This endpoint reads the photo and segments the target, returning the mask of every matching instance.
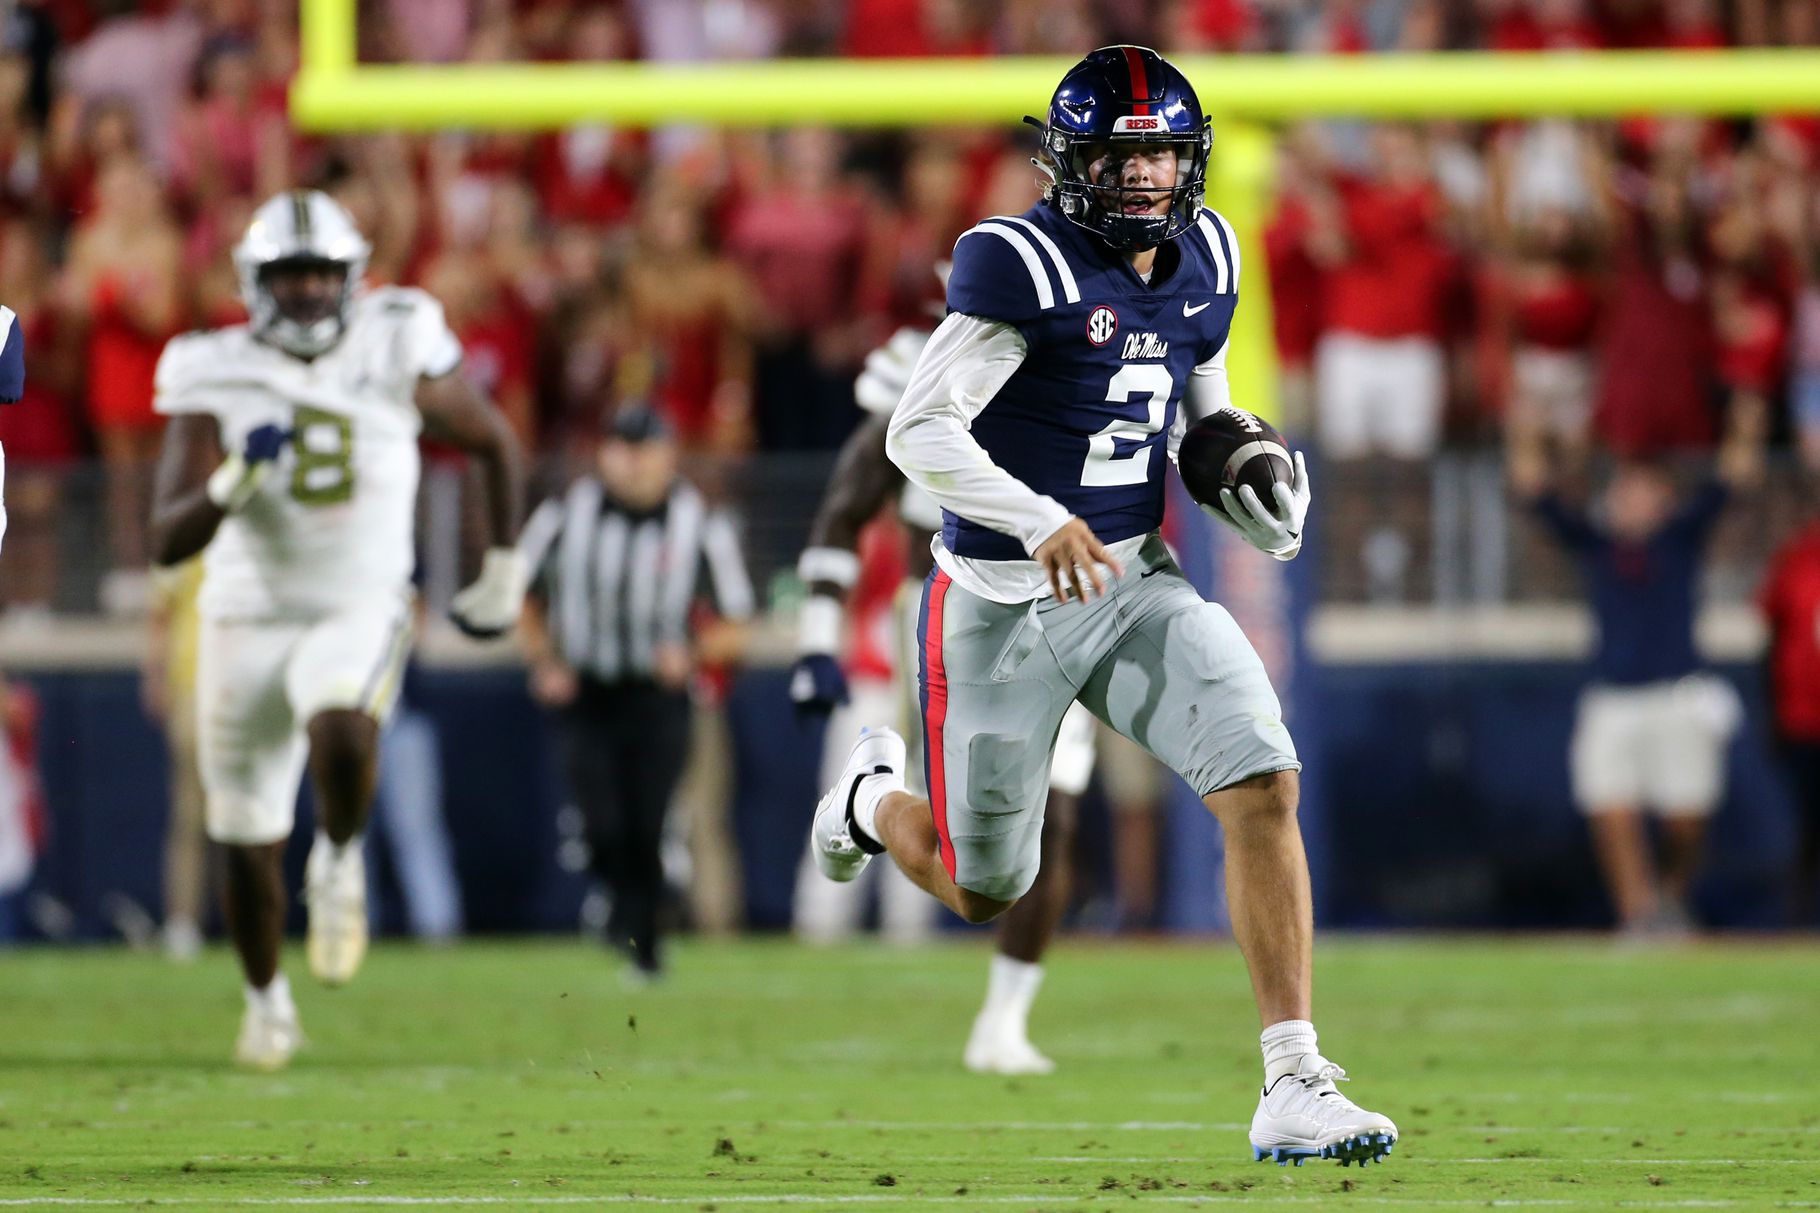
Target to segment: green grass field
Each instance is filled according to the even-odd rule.
[[[329,992],[296,981],[310,1048],[287,1073],[255,1077],[226,1064],[239,1010],[237,980],[224,951],[188,968],[116,950],[0,954],[0,1206],[159,1206],[195,1208],[331,1205],[665,1206],[705,1210],[791,1208],[1087,1210],[1245,1204],[1390,1207],[1820,1207],[1820,950],[1812,941],[1627,952],[1597,941],[1335,940],[1320,949],[1318,1018],[1326,1051],[1355,1075],[1349,1094],[1397,1119],[1404,1135],[1388,1165],[1361,1170],[1322,1163],[1291,1170],[1249,1161],[1244,1132],[1256,1097],[1256,1028],[1241,962],[1229,946],[1065,942],[1054,954],[1032,1034],[1062,1065],[1050,1079],[985,1079],[962,1072],[957,1056],[983,984],[985,945],[811,951],[783,942],[681,946],[668,984],[627,993],[601,953],[575,944],[484,944],[447,951],[379,948],[354,986]]]

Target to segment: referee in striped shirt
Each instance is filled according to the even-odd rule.
[[[623,408],[609,418],[598,451],[597,474],[581,478],[562,495],[543,502],[526,523],[520,545],[533,576],[523,628],[534,698],[560,715],[571,796],[584,816],[594,871],[612,893],[609,941],[625,950],[639,974],[652,977],[661,970],[656,926],[663,890],[660,844],[666,810],[683,771],[690,729],[689,685],[698,662],[718,664],[738,657],[754,599],[732,521],[678,475],[677,447],[663,418],[640,406]],[[697,609],[710,586],[716,614],[705,622]]]

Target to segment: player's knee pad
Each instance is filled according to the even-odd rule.
[[[966,788],[968,807],[972,813],[989,816],[1013,814],[1028,809],[1031,803],[1029,792],[1029,741],[1021,736],[987,733],[979,733],[970,739],[968,747],[968,776]]]

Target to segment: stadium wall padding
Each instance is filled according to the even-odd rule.
[[[1306,751],[1321,754],[1321,778],[1310,780],[1304,818],[1320,871],[1319,910],[1324,926],[1367,929],[1598,927],[1607,920],[1583,826],[1567,798],[1566,751],[1581,674],[1577,665],[1550,663],[1329,666],[1304,681],[1296,725]],[[551,732],[514,670],[425,672],[418,701],[441,728],[448,815],[471,929],[480,932],[575,931],[587,880],[558,863],[560,786]],[[158,734],[140,711],[134,674],[82,672],[30,677],[43,702],[41,753],[52,833],[32,886],[74,910],[77,935],[97,939],[113,933],[123,898],[158,914],[166,764]],[[759,670],[739,679],[728,702],[736,764],[734,821],[750,925],[766,930],[787,926],[791,889],[813,799],[816,738],[788,710],[783,671]],[[1738,685],[1750,712],[1735,747],[1728,796],[1713,824],[1710,858],[1697,894],[1700,912],[1712,925],[1749,929],[1777,926],[1794,827],[1790,800],[1765,747],[1755,670],[1738,667],[1722,671]],[[1167,808],[1164,845],[1165,926],[1205,930],[1221,923],[1217,830],[1185,791]],[[299,876],[308,833],[300,832],[289,853],[293,879]]]

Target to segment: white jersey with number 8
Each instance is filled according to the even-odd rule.
[[[420,377],[446,375],[460,362],[461,350],[436,300],[418,289],[383,287],[362,293],[351,305],[346,333],[331,350],[308,362],[257,341],[245,325],[179,336],[166,346],[157,369],[155,407],[161,414],[212,414],[218,421],[223,450],[237,451],[254,428],[273,423],[294,433],[251,503],[226,518],[206,550],[200,612],[212,619],[307,619],[343,608],[367,595],[396,596],[408,588],[414,561],[414,529],[421,418],[413,400]]]

